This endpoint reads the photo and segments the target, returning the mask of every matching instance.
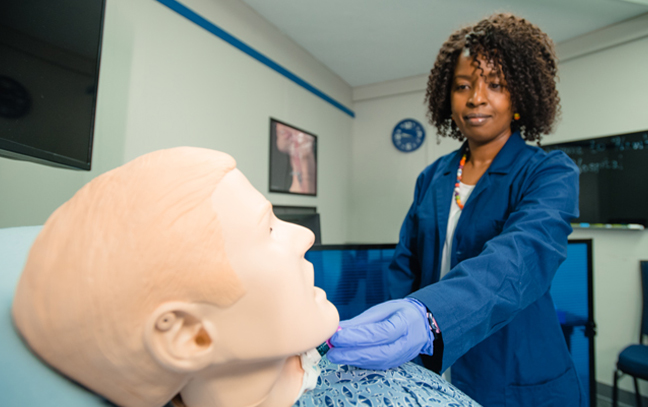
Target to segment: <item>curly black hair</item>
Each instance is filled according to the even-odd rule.
[[[460,55],[466,48],[473,57],[479,56],[497,67],[507,85],[514,111],[521,117],[511,123],[512,131],[520,130],[524,140],[541,142],[542,134],[552,133],[554,123],[560,114],[559,97],[556,89],[557,73],[557,64],[553,41],[534,24],[511,14],[495,14],[472,26],[466,27],[453,33],[441,48],[429,77],[425,100],[428,107],[427,116],[431,124],[435,126],[440,136],[446,136],[461,140],[465,139],[451,118],[451,105],[450,100],[455,67]]]

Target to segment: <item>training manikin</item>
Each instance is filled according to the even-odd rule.
[[[312,265],[302,257],[314,241],[311,231],[275,218],[270,204],[235,167],[235,161],[227,154],[205,149],[184,147],[150,153],[91,181],[50,217],[34,244],[19,283],[13,306],[14,324],[32,350],[55,369],[115,403],[127,407],[160,407],[179,394],[175,403],[189,407],[291,406],[299,395],[304,375],[299,355],[328,339],[338,327],[338,313],[321,290],[314,287]]]

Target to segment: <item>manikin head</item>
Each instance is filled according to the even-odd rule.
[[[313,266],[302,257],[314,240],[309,230],[275,219],[269,202],[239,173],[231,156],[207,149],[183,147],[150,153],[91,181],[49,218],[32,248],[15,295],[13,314],[16,326],[32,350],[57,370],[121,406],[163,406],[196,378],[250,370],[269,361],[281,361],[319,345],[335,332],[339,314],[321,290],[313,288]]]

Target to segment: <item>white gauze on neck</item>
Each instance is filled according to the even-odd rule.
[[[304,374],[301,387],[295,400],[295,402],[306,392],[315,388],[320,374],[320,369],[318,364],[321,359],[319,352],[314,348],[304,353],[300,354],[301,364]]]

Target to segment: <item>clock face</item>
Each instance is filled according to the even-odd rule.
[[[425,138],[425,131],[421,123],[413,119],[404,119],[397,124],[393,130],[392,135],[392,142],[397,149],[403,152],[411,152],[417,150],[422,144]]]

